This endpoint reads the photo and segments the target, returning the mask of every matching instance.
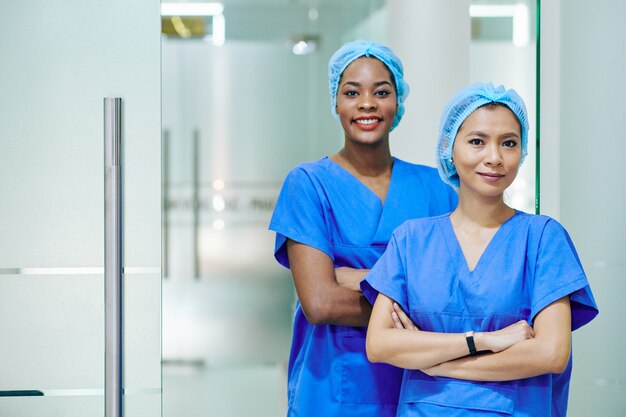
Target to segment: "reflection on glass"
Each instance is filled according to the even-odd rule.
[[[285,5],[270,1],[250,1],[224,4],[223,17],[228,23],[223,46],[202,40],[214,34],[215,18],[203,17],[199,29],[186,39],[174,30],[164,29],[162,48],[163,98],[163,127],[169,134],[165,207],[168,277],[163,283],[163,416],[170,417],[217,415],[224,417],[285,415],[286,409],[286,373],[295,296],[290,274],[273,260],[274,235],[266,230],[280,186],[288,170],[300,162],[314,160],[340,148],[342,141],[341,132],[329,112],[326,65],[331,54],[345,41],[364,34],[377,41],[386,42],[388,1],[379,0],[310,1]],[[524,96],[534,119],[534,36],[525,47],[513,45],[513,14],[507,17],[472,17],[472,37],[469,81],[489,80],[515,88]],[[532,212],[534,205],[534,176],[521,174],[508,193],[513,206]],[[534,134],[525,170],[534,174]],[[180,16],[192,31],[191,18]]]
[[[531,213],[535,213],[536,151],[536,33],[535,22],[536,2],[530,0],[518,1],[496,0],[488,1],[472,0],[470,7],[472,37],[470,57],[470,82],[484,82],[491,81],[496,85],[501,84],[514,89],[522,96],[527,106],[530,126],[528,142],[528,155],[515,181],[507,191],[505,195],[508,204],[517,209]]]

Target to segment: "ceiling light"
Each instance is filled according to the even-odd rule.
[[[217,219],[212,222],[212,226],[214,230],[219,230],[217,231],[224,230],[224,229],[226,225],[223,219]]]
[[[529,10],[527,6],[523,4],[519,4],[515,6],[515,10],[513,18],[513,42],[515,46],[522,47],[527,46],[530,40],[530,21]]]
[[[212,17],[212,41],[215,46],[220,46],[224,45],[225,41],[225,19],[223,14],[219,14]]]
[[[292,52],[296,55],[306,55],[315,52],[316,48],[316,43],[313,41],[299,41],[292,46]]]
[[[289,42],[287,44],[291,50],[293,54],[298,55],[306,55],[314,53],[317,49],[319,44],[319,36],[311,34],[298,34],[290,36]]]
[[[513,17],[515,12],[515,7],[517,6],[511,5],[470,5],[470,9],[469,9],[471,17]]]
[[[210,3],[161,3],[161,16],[214,16],[223,14],[224,7],[222,3],[214,2]]]

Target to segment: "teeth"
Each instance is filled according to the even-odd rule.
[[[360,124],[364,124],[367,125],[375,123],[379,121],[378,119],[363,119],[355,121]]]

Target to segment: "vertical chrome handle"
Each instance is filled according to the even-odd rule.
[[[169,269],[169,226],[169,191],[170,187],[169,178],[169,164],[170,156],[169,152],[170,148],[170,134],[169,130],[164,129],[162,133],[162,215],[162,262],[163,278],[166,279],[170,276]]]
[[[193,242],[194,262],[194,278],[199,279],[201,274],[200,267],[200,246],[199,242],[200,236],[200,167],[199,163],[200,147],[200,131],[196,128],[193,132],[193,203],[193,228],[194,238]]]
[[[105,260],[104,278],[105,282],[104,294],[105,298],[105,417],[122,417],[122,394],[123,390],[122,381],[122,217],[121,170],[122,98],[105,97],[104,102],[104,122],[105,210],[105,234],[104,238],[105,248],[104,252]]]

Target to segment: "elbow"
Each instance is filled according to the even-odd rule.
[[[371,335],[370,329],[368,329],[366,340],[366,351],[367,359],[372,363],[377,363],[384,362],[384,353],[381,348],[380,344],[377,341],[375,337]]]
[[[553,360],[551,373],[558,374],[563,373],[567,368],[569,362],[569,358],[570,358],[569,354],[565,355],[561,354],[562,355],[557,355]]]
[[[304,304],[304,303],[301,304],[303,312],[307,320],[313,325],[318,325],[329,324],[332,322],[331,317],[331,309],[324,303],[319,301],[315,301]]]
[[[563,373],[567,368],[569,363],[570,357],[570,349],[569,345],[567,346],[556,346],[552,348],[547,358],[548,360],[547,366],[549,373],[558,374]]]

